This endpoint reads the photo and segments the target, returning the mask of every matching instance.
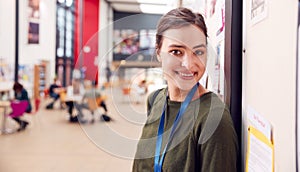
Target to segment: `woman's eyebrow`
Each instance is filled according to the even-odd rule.
[[[174,48],[186,48],[188,47],[184,45],[172,44],[170,45],[169,46],[169,47]],[[206,48],[206,45],[204,44],[200,44],[195,46],[191,49],[202,48],[200,47]]]
[[[181,48],[185,48],[187,46],[182,45],[172,44],[168,46],[170,47]]]
[[[204,44],[199,44],[201,45],[197,45],[192,48],[194,49],[199,48],[204,47],[202,48],[206,48],[206,45]]]

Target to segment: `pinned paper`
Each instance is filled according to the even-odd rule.
[[[246,172],[274,172],[274,149],[273,142],[270,140],[262,133],[258,130],[251,126],[248,129],[248,145],[246,157]]]
[[[247,115],[249,124],[258,130],[262,133],[270,140],[272,139],[271,137],[272,127],[268,120],[265,119],[260,113],[256,111],[252,108],[248,106],[247,111]]]

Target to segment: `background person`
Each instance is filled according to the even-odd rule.
[[[85,92],[84,84],[82,83],[80,79],[76,78],[73,78],[72,82],[72,86],[69,86],[67,90],[67,93],[65,103],[67,106],[68,111],[69,115],[69,121],[72,122],[79,122],[84,123],[87,121],[83,119],[83,115],[81,112],[81,110],[78,114],[76,110],[74,112],[74,107],[78,107],[79,105],[78,101],[80,101],[82,96]]]
[[[150,101],[154,93],[150,94],[148,101],[148,107],[149,115],[143,129],[141,137],[138,144],[132,171],[136,172],[145,171],[152,171],[156,172],[161,171],[184,172],[192,171],[213,172],[235,172],[237,160],[238,144],[237,138],[229,110],[216,94],[205,89],[199,82],[203,75],[206,69],[207,47],[207,28],[203,16],[188,9],[180,7],[169,12],[161,18],[157,26],[156,45],[156,52],[158,60],[162,63],[162,67],[167,84],[167,88],[159,90],[158,94],[154,99],[154,104]]]
[[[144,80],[139,81],[139,83],[138,84],[134,84],[133,86],[133,90],[135,102],[137,104],[141,103],[141,102],[146,94],[147,94],[148,90],[148,86],[146,80],[142,79]]]
[[[23,100],[28,101],[28,105],[25,112],[30,113],[32,110],[32,108],[29,97],[28,98],[28,93],[23,87],[23,85],[18,82],[15,82],[13,86],[15,100],[25,101]],[[26,129],[26,127],[30,123],[24,120],[20,120],[22,119],[19,117],[14,117],[11,119],[14,119],[20,126],[18,130],[16,131],[21,131]]]
[[[59,92],[63,90],[59,90],[58,92],[58,88],[62,88],[62,87],[58,79],[56,78],[54,78],[53,83],[50,85],[49,90],[49,96],[53,98],[53,101],[46,106],[46,109],[53,109],[53,107],[55,103],[60,97],[60,96]]]
[[[108,66],[105,68],[106,72],[106,79],[107,83],[110,83],[110,79],[112,74],[112,72],[109,66]]]
[[[92,84],[92,88],[86,90],[83,96],[82,101],[83,103],[80,105],[76,105],[78,111],[80,116],[83,116],[82,109],[83,108],[91,110],[86,102],[87,99],[91,99],[95,101],[99,107],[100,105],[104,110],[105,113],[101,115],[101,119],[103,119],[105,121],[109,121],[112,119],[107,115],[108,111],[107,106],[104,99],[99,90],[98,88],[97,90],[97,86],[95,81],[93,81]],[[93,117],[91,121],[92,123],[96,120],[94,120],[94,115],[92,111],[92,113]]]

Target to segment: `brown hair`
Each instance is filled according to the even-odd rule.
[[[185,26],[192,25],[193,25],[201,29],[206,37],[208,37],[207,33],[207,29],[203,16],[199,13],[194,13],[190,10],[186,8],[182,7],[180,7],[170,11],[161,18],[157,26],[156,41],[156,49],[158,53],[162,45],[162,42],[163,34],[166,30],[171,29],[177,29]]]
[[[13,90],[16,91],[21,91],[23,89],[23,85],[18,82],[15,82],[13,86]]]

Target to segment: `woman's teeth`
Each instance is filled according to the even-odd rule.
[[[191,77],[195,74],[191,73],[178,73],[182,76],[187,77]]]

